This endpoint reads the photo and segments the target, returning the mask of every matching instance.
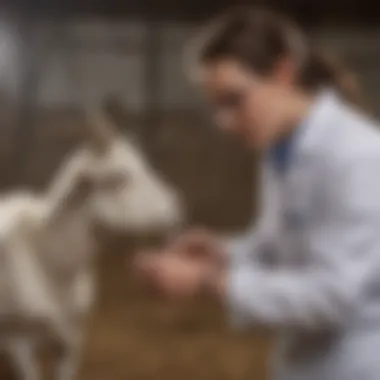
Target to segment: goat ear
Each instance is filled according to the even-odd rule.
[[[98,106],[87,107],[86,114],[86,137],[91,147],[101,152],[106,150],[110,145],[117,137],[117,131],[115,126],[109,114],[106,104],[103,103]]]
[[[102,106],[103,112],[107,114],[110,120],[114,123],[115,127],[128,126],[129,124],[129,117],[128,113],[124,107],[118,95],[114,94],[109,94],[104,98],[102,102]]]
[[[116,94],[111,94],[104,98],[103,103],[103,108],[112,122],[119,132],[132,141],[138,141],[138,131],[136,127],[131,114],[125,107],[119,96]]]
[[[79,199],[83,201],[91,192],[95,186],[95,182],[89,170],[84,170],[79,173],[79,174],[75,185],[72,192],[71,197],[67,197],[69,198],[73,201],[77,201]]]

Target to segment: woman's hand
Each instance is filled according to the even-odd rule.
[[[175,299],[182,298],[188,298],[199,294],[205,291],[213,290],[214,284],[217,288],[223,281],[223,271],[211,264],[207,261],[198,257],[186,255],[182,255],[175,252],[166,251],[162,253],[148,252],[140,255],[136,263],[140,275],[145,281],[149,285],[160,294],[166,297]]]
[[[179,236],[170,243],[168,248],[172,253],[185,255],[204,259],[208,260],[216,265],[224,266],[226,258],[226,254],[223,248],[221,240],[216,234],[203,229],[196,229]]]
[[[145,284],[164,295],[173,298],[189,297],[200,293],[203,291],[217,291],[224,279],[222,279],[225,267],[226,254],[223,250],[221,240],[215,235],[205,230],[199,229],[184,234],[172,240],[167,246],[160,250],[145,252],[138,254],[135,261],[135,268],[139,276]]]

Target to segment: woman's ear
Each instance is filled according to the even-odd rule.
[[[283,57],[278,60],[274,67],[273,74],[273,79],[282,86],[287,87],[293,86],[295,82],[296,78],[297,66],[294,60],[290,57]]]

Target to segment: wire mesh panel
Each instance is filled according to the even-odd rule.
[[[248,184],[251,176],[250,160],[246,153],[236,147],[230,170],[223,163],[223,157],[229,156],[230,142],[222,143],[221,138],[209,120],[205,119],[198,108],[199,96],[186,77],[183,67],[183,47],[196,28],[196,23],[167,23],[141,18],[112,21],[101,17],[52,17],[30,19],[23,24],[25,39],[18,46],[22,51],[24,64],[20,69],[20,82],[18,86],[16,119],[13,125],[12,140],[13,146],[11,162],[14,167],[9,173],[9,184],[29,184],[40,187],[46,184],[64,155],[79,142],[83,135],[81,113],[84,107],[99,104],[105,95],[116,94],[129,116],[125,128],[133,127],[140,137],[155,166],[176,182],[181,182],[186,187],[189,181],[198,182],[198,163],[202,156],[201,151],[205,150],[204,161],[210,165],[203,176],[211,182],[215,180],[218,184],[193,185],[196,190],[184,189],[190,198],[195,197],[195,192],[204,192],[202,204],[196,201],[192,211],[203,220],[217,220],[223,224],[241,224],[241,218],[235,216],[229,222],[228,212],[224,217],[213,217],[211,211],[202,217],[203,210],[214,207],[220,210],[217,204],[223,202],[224,192],[239,186],[248,193],[250,188],[240,184]],[[244,168],[238,171],[242,177],[238,182],[229,179],[230,174],[236,179],[237,172],[233,168],[235,158],[238,163],[245,160]],[[192,165],[194,169],[192,174],[185,168]],[[248,210],[243,204],[236,209]],[[207,195],[212,187],[215,195]],[[230,211],[236,215],[243,211]],[[191,141],[196,143],[191,148]]]

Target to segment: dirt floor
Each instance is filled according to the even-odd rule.
[[[265,359],[265,344],[263,338],[243,337],[227,331],[223,313],[220,307],[201,301],[174,306],[152,299],[144,294],[130,281],[126,281],[128,275],[123,264],[123,255],[119,254],[114,260],[106,260],[109,264],[102,266],[104,290],[101,300],[90,331],[86,356],[83,366],[82,379],[100,380],[107,379],[206,379],[230,380],[249,379],[264,379]],[[116,275],[111,278],[107,275],[108,270]]]

